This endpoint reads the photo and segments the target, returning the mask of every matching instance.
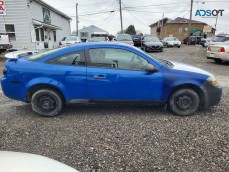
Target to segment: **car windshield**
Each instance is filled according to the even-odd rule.
[[[160,40],[156,37],[146,37],[145,40],[147,42],[160,42]]]
[[[65,41],[67,42],[70,41],[74,41],[78,40],[78,37],[74,36],[69,36],[71,37],[66,37]]]
[[[117,41],[132,41],[132,37],[129,35],[118,35],[117,37]]]
[[[178,40],[174,37],[169,37],[168,36],[167,41],[176,41]]]
[[[28,57],[26,59],[30,61],[36,61],[42,59],[44,57],[54,53],[66,47],[60,47],[62,48],[58,48],[46,51],[35,54]]]

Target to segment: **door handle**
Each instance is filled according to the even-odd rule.
[[[95,79],[106,79],[106,76],[102,75],[96,75],[92,77]]]

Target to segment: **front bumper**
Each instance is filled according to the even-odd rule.
[[[161,46],[146,46],[147,51],[162,51],[163,49],[163,47]]]
[[[204,97],[204,105],[203,103],[204,108],[206,108],[210,106],[217,105],[219,103],[222,96],[222,88],[220,86],[216,86],[218,87],[211,85],[207,80],[201,87],[202,91],[203,89]]]

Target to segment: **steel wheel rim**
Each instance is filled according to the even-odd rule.
[[[43,95],[45,96],[40,96],[38,99],[37,104],[41,109],[43,111],[51,111],[56,108],[56,101],[53,97],[48,95]]]
[[[181,110],[184,111],[192,109],[194,106],[193,97],[191,95],[185,94],[181,94],[183,95],[180,95],[176,98],[175,103],[176,107]]]

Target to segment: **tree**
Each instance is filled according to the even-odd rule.
[[[135,35],[136,33],[136,31],[134,25],[132,25],[128,26],[128,27],[125,31],[125,33],[132,35]]]

